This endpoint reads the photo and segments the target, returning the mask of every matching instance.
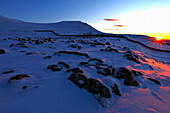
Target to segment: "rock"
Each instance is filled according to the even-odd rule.
[[[4,49],[0,49],[0,54],[5,54],[6,53]]]
[[[157,80],[152,78],[146,78],[154,82],[159,85],[161,85],[160,81]]]
[[[82,46],[77,46],[78,49],[82,49]]]
[[[85,87],[85,89],[89,92],[96,94],[100,94],[101,97],[110,98],[111,98],[111,94],[109,89],[105,86],[98,80],[92,78],[88,78],[90,79],[87,79]]]
[[[116,78],[121,79],[121,78],[126,79],[128,78],[133,79],[133,77],[131,71],[123,67],[120,67],[117,74]]]
[[[4,74],[13,73],[15,71],[13,70],[8,70],[10,71],[6,71],[1,74]]]
[[[24,78],[29,78],[30,76],[26,74],[18,74],[18,75],[11,77],[10,76],[10,80],[22,80]]]
[[[79,64],[80,66],[84,65],[88,65],[88,62],[80,62]]]
[[[26,55],[30,55],[34,53],[32,52],[27,52]]]
[[[52,42],[53,41],[51,37],[49,39],[48,37],[48,42]]]
[[[62,64],[66,69],[69,69],[70,65],[63,62],[58,62],[58,64]]]
[[[77,48],[77,44],[71,44],[70,47],[75,48]]]
[[[15,44],[11,44],[10,47],[13,47],[14,45]]]
[[[85,75],[81,73],[73,73],[68,79],[70,80],[80,88],[82,88],[86,85],[86,81],[87,79],[86,75]]]
[[[110,42],[106,42],[106,45],[110,45]]]
[[[43,57],[43,59],[51,58],[53,56],[45,56],[47,57]]]
[[[101,74],[105,76],[112,75],[114,74],[115,69],[112,67],[106,67],[108,68],[104,68],[102,69],[97,71],[98,74]],[[100,69],[98,67],[95,68]]]
[[[92,61],[96,61],[100,63],[102,63],[104,62],[100,59],[94,58],[92,58],[88,60],[88,62]]]
[[[143,75],[141,72],[133,70],[131,70],[134,76],[139,76]]]
[[[67,72],[80,73],[84,73],[84,70],[80,69],[82,68],[75,67],[77,68],[70,69],[65,72]]]
[[[138,86],[139,85],[137,81],[134,79],[132,79],[128,78],[124,80],[124,84],[128,86]]]
[[[41,44],[44,44],[46,42],[44,41],[40,41]]]
[[[111,51],[120,52],[118,50],[113,48],[109,46],[104,50],[107,51]]]
[[[130,86],[137,86],[138,84],[138,83],[134,78],[131,71],[123,67],[120,67],[118,72],[116,78],[121,79],[121,78],[125,79],[124,82],[125,85]]]
[[[138,61],[139,57],[138,56],[131,53],[127,53],[129,54],[126,54],[122,57],[126,57],[127,59],[137,63],[141,63]]]
[[[23,43],[19,43],[15,45],[23,46],[26,44]]]
[[[49,66],[48,65],[47,69],[50,69],[55,72],[55,71],[59,71],[63,68],[57,65],[54,64]]]
[[[21,88],[25,89],[29,86],[24,86]]]
[[[39,45],[37,44],[40,44],[39,40],[37,40],[36,39],[35,44]]]
[[[90,58],[88,54],[84,53],[82,53],[74,51],[60,51],[57,53],[61,53],[72,54],[76,55],[85,56],[86,58]]]
[[[121,93],[120,92],[117,84],[114,84],[113,88],[111,85],[112,93],[116,93],[114,94],[121,96]]]

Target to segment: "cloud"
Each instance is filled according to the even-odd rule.
[[[113,25],[116,27],[127,27],[124,25]]]
[[[117,28],[113,29],[103,29],[105,30],[109,30],[107,31],[112,30],[120,30],[120,28]]]
[[[103,19],[106,21],[119,21],[119,19]]]

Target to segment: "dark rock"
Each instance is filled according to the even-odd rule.
[[[90,58],[88,54],[84,53],[82,53],[74,51],[60,51],[57,53],[61,53],[72,54],[76,55],[85,56],[86,58]]]
[[[105,75],[103,76],[113,75],[115,70],[115,69],[111,67],[106,67],[108,68],[100,68],[103,70],[98,70],[97,73],[100,74]],[[95,68],[100,69],[98,67]]]
[[[13,73],[15,71],[13,70],[9,70],[11,71],[6,71],[1,74],[4,74]]]
[[[29,86],[23,86],[23,89],[25,89]]]
[[[104,50],[107,51],[111,51],[120,52],[118,50],[113,48],[109,46]]]
[[[11,44],[10,47],[13,47],[14,45],[15,44]]]
[[[82,49],[82,47],[81,46],[77,46],[78,49]]]
[[[104,62],[100,59],[94,58],[92,58],[88,60],[88,62],[92,61],[96,61],[100,63],[102,63]]]
[[[143,75],[141,72],[133,70],[131,70],[134,76],[139,76]]]
[[[52,42],[53,41],[51,37],[49,39],[48,37],[48,42]]]
[[[44,44],[46,42],[44,41],[40,41],[41,44]]]
[[[0,49],[0,54],[5,54],[5,50],[4,49]]]
[[[87,63],[89,62],[80,62],[79,64],[80,66],[85,65],[89,64]]]
[[[53,56],[47,56],[42,59],[52,58],[51,57]]]
[[[77,45],[75,44],[71,44],[70,47],[75,48],[77,48]]]
[[[120,92],[117,84],[114,84],[113,88],[111,85],[112,93],[116,93],[114,94],[121,96],[121,93]]]
[[[81,68],[75,67],[77,68],[70,69],[65,72],[67,72],[80,73],[84,73],[84,72]]]
[[[29,78],[30,76],[26,74],[20,74],[12,77],[10,77],[10,80],[22,80],[24,78]]]
[[[153,70],[153,68],[154,67],[150,66],[149,67]]]
[[[37,40],[36,39],[35,44],[39,45],[37,44],[40,44],[39,40]]]
[[[111,94],[109,89],[105,86],[98,80],[92,78],[88,78],[90,79],[87,79],[86,83],[85,88],[87,91],[95,94],[100,94],[100,96],[108,98],[111,98]]]
[[[138,84],[138,83],[134,78],[131,71],[123,67],[120,67],[118,72],[116,78],[121,79],[121,78],[125,79],[124,82],[125,85],[130,86],[137,86]]]
[[[132,79],[128,78],[124,80],[124,84],[128,86],[138,86],[139,85],[137,81],[134,79]]]
[[[138,61],[139,57],[138,56],[131,53],[127,53],[129,54],[125,54],[124,57],[128,58],[127,59],[137,63],[141,63]]]
[[[58,64],[62,64],[66,69],[69,69],[70,65],[63,62],[58,62]]]
[[[106,42],[106,45],[110,45],[110,42]]]
[[[63,68],[57,65],[54,64],[49,66],[48,65],[47,69],[50,69],[55,72],[55,71],[59,71]]]
[[[69,77],[68,79],[70,80],[80,88],[82,88],[86,85],[86,81],[87,79],[86,75],[85,75],[81,73],[74,73],[70,76]]]
[[[123,67],[120,67],[117,74],[116,78],[121,79],[121,78],[126,79],[128,78],[133,79],[133,77],[131,71]]]
[[[27,52],[26,55],[30,55],[34,53],[32,52]]]
[[[22,43],[17,43],[19,44],[15,44],[21,46],[26,44]]]
[[[27,48],[29,47],[24,45],[22,46],[19,47]]]
[[[159,85],[161,85],[160,81],[157,80],[152,78],[146,78],[154,82]]]

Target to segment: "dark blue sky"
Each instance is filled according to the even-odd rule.
[[[126,14],[144,10],[149,9],[161,8],[170,7],[170,0],[0,0],[0,15],[5,16],[9,18],[17,19],[30,22],[38,22],[40,23],[45,22],[47,23],[52,22],[56,22],[66,20],[78,20],[86,22],[93,25],[101,22],[105,20],[102,19],[120,19],[118,18]]]

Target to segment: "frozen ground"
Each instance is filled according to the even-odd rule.
[[[169,64],[170,60],[169,53],[161,53],[150,50],[132,42],[130,42],[124,39],[116,38],[101,38],[97,37],[93,38],[57,37],[48,42],[48,41],[43,44],[35,44],[35,40],[46,40],[43,38],[34,38],[27,40],[25,37],[23,41],[18,41],[18,38],[6,39],[0,39],[0,48],[5,50],[6,54],[0,54],[1,63],[0,64],[1,69],[0,70],[0,108],[2,113],[9,113],[13,112],[18,113],[35,113],[39,112],[44,113],[50,112],[51,113],[61,112],[65,113],[69,112],[76,113],[82,112],[86,113],[109,112],[155,112],[168,113],[170,101],[169,89],[170,85],[169,82],[170,68]],[[95,98],[95,94],[89,92],[83,88],[82,89],[78,87],[67,78],[71,75],[71,72],[66,72],[67,69],[63,68],[59,71],[54,72],[46,68],[52,64],[56,64],[59,62],[64,62],[70,65],[70,68],[78,67],[84,70],[84,74],[89,78],[94,78],[99,80],[108,88],[115,83],[117,84],[121,94],[121,96],[116,95],[115,93],[111,93],[111,97],[110,99],[103,97],[104,108]],[[118,79],[116,78],[119,67],[126,67],[127,69],[141,72],[143,75],[133,77],[140,84],[137,86],[127,86],[123,83],[123,79]],[[104,75],[97,73],[97,69],[93,66],[87,66],[79,65],[80,62],[86,62],[91,58],[95,58],[100,59],[106,64],[114,67],[115,71],[113,75],[104,76]],[[86,53],[91,57],[86,59],[86,57],[77,55],[60,53],[54,54],[54,53],[59,51],[76,51],[82,53]],[[127,51],[131,51],[133,54],[138,56],[139,64],[124,57]],[[21,80],[12,80],[9,82],[10,77],[14,76],[19,74],[26,74],[32,76],[29,78],[25,78]],[[105,42],[110,42],[110,47],[119,51],[101,51],[101,49],[106,49],[109,45]],[[150,77],[160,81],[162,85],[159,85],[154,82],[146,78]],[[15,72],[3,74],[3,72],[7,72],[12,70]],[[51,56],[51,58],[42,59],[47,56]],[[78,50],[77,46],[81,46],[82,48]],[[17,43],[23,43],[25,47],[21,45]],[[89,63],[94,64],[97,62],[89,62]],[[15,46],[10,47],[11,43]],[[24,89],[22,86],[28,86]],[[97,42],[101,42],[98,46]]]
[[[67,34],[70,33],[76,34],[91,33],[101,33],[88,25],[80,22],[61,22],[56,29],[52,27],[58,26],[51,24],[47,25],[41,24],[27,23],[16,20],[8,19],[4,17],[0,17],[0,97],[0,112],[5,113],[137,113],[169,113],[170,109],[170,52],[164,52],[154,51],[134,42],[129,41],[125,38],[113,37],[72,37],[68,36],[60,37],[50,33],[34,33],[35,28],[39,30],[49,28],[58,32]],[[62,62],[69,65],[65,66],[58,62]],[[77,71],[69,70],[76,68],[77,67]],[[133,37],[129,37],[134,40],[138,40]],[[170,48],[168,44],[166,48]],[[62,26],[62,29],[58,29]],[[19,77],[15,75],[21,75]]]

